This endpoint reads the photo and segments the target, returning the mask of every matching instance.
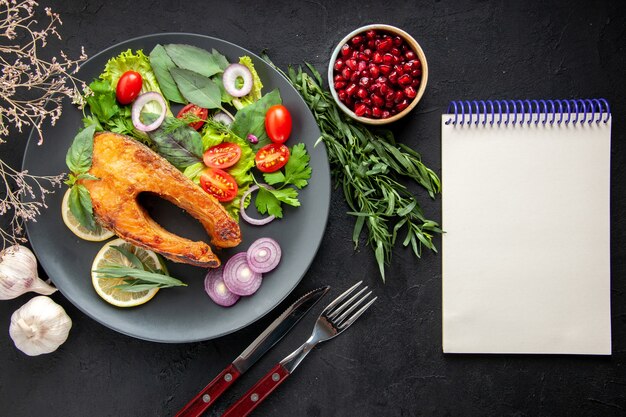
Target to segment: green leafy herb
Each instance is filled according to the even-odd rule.
[[[228,62],[223,55],[214,50],[210,53],[203,49],[194,46],[182,44],[168,44],[164,46],[165,50],[173,62],[180,68],[192,71],[206,77],[210,77],[223,71],[228,64]]]
[[[191,165],[202,161],[203,148],[200,134],[194,129],[185,124],[180,124],[177,118],[170,117],[166,117],[162,125],[157,129],[149,134],[150,138],[153,142],[157,152],[176,167],[182,170]],[[173,123],[174,128],[168,127]]]
[[[265,182],[271,185],[276,185],[282,183],[285,185],[291,184],[301,189],[308,185],[308,181],[311,176],[311,168],[309,165],[310,157],[307,152],[304,143],[294,145],[291,149],[289,159],[284,168],[284,174],[282,170],[271,173],[265,173],[264,176]]]
[[[209,78],[192,71],[186,69],[176,68],[172,68],[170,72],[182,95],[190,102],[198,106],[210,109],[222,108],[221,101],[221,93],[219,87]]]
[[[295,207],[299,207],[300,203],[297,198],[298,194],[297,190],[290,187],[272,190],[261,185],[259,188],[255,201],[255,205],[259,213],[273,215],[278,218],[283,218],[283,212],[281,202]]]
[[[263,86],[262,82],[255,69],[252,59],[248,56],[243,56],[239,58],[239,63],[245,66],[249,69],[251,73],[253,78],[253,82],[252,89],[247,95],[232,101],[232,103],[238,110],[248,105],[253,103],[258,100],[262,98],[262,90]]]
[[[92,201],[89,192],[85,186],[81,184],[74,184],[70,190],[69,203],[69,208],[73,215],[77,218],[81,225],[92,231],[96,230],[96,224],[93,212]]]
[[[75,174],[81,174],[86,172],[90,169],[92,164],[93,144],[93,138],[95,131],[95,126],[91,126],[84,129],[77,134],[66,155],[66,163],[69,169]]]
[[[391,261],[392,250],[399,234],[405,229],[404,246],[410,246],[416,257],[420,258],[423,246],[436,252],[432,239],[434,235],[442,232],[438,224],[426,218],[416,198],[400,180],[405,179],[414,181],[423,186],[432,199],[441,189],[440,181],[436,174],[422,163],[419,153],[403,145],[396,144],[392,133],[388,131],[374,131],[351,119],[341,112],[328,90],[321,89],[322,77],[311,65],[307,64],[312,76],[307,73],[300,67],[296,69],[290,68],[286,76],[301,95],[313,113],[322,133],[321,139],[326,145],[335,185],[343,190],[345,200],[352,211],[348,212],[356,218],[352,237],[356,247],[365,228],[367,228],[367,243],[373,250],[383,281],[385,277],[385,265]]]
[[[255,135],[260,141],[252,148],[257,149],[269,143],[270,141],[265,130],[265,116],[269,108],[274,105],[281,104],[282,102],[279,91],[276,89],[265,95],[257,101],[239,110],[236,114],[230,129],[238,136],[244,138],[249,134]]]
[[[160,87],[165,98],[171,101],[182,104],[186,104],[187,102],[180,92],[170,72],[171,69],[176,67],[175,63],[171,59],[162,45],[156,45],[149,55],[150,64],[157,78]]]

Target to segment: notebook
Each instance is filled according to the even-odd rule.
[[[444,353],[526,353],[611,355],[610,292],[610,229],[609,208],[611,115],[608,102],[603,99],[585,100],[454,101],[442,119],[442,225],[445,233],[442,237],[443,349]]]

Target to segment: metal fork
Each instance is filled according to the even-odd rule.
[[[240,417],[247,416],[285,380],[316,345],[333,338],[345,331],[376,301],[377,297],[372,298],[363,305],[373,292],[362,295],[369,288],[366,286],[356,291],[362,282],[361,280],[334,300],[322,311],[315,324],[312,334],[306,342],[276,365],[245,394],[222,415],[222,417]]]

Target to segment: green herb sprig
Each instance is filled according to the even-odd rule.
[[[117,278],[115,279],[123,278],[124,284],[117,285],[115,288],[127,292],[139,292],[149,290],[155,288],[167,288],[179,286],[188,286],[183,282],[170,276],[164,262],[159,255],[160,268],[155,269],[143,262],[133,253],[120,246],[111,246],[129,260],[132,266],[117,264],[109,264],[92,272],[98,273],[98,278],[110,279]]]
[[[287,75],[274,66],[286,77],[301,95],[313,113],[322,133],[320,140],[326,145],[335,186],[342,188],[346,202],[351,210],[348,214],[356,217],[352,238],[356,248],[363,230],[367,228],[367,244],[373,249],[382,279],[385,280],[385,265],[390,263],[395,242],[401,232],[406,233],[402,243],[411,248],[416,257],[420,258],[424,247],[436,252],[432,239],[434,235],[442,232],[438,224],[426,218],[416,198],[400,180],[405,179],[413,180],[425,188],[432,199],[441,191],[441,184],[437,175],[422,163],[420,154],[402,144],[397,144],[391,132],[386,130],[374,131],[351,119],[341,112],[329,91],[322,88],[322,79],[318,71],[307,63],[311,76],[300,67],[296,69],[290,67]],[[266,61],[273,65],[265,55]]]

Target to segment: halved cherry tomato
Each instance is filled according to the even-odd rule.
[[[119,78],[116,88],[116,97],[119,103],[125,105],[129,104],[135,100],[141,91],[143,79],[140,73],[133,71],[127,71]]]
[[[290,156],[290,152],[287,146],[280,144],[273,143],[260,148],[255,157],[255,162],[258,169],[263,172],[273,172],[278,170],[286,164]]]
[[[177,118],[182,119],[188,112],[195,116],[201,119],[200,121],[189,123],[189,126],[198,131],[204,124],[204,120],[206,120],[208,116],[208,109],[200,107],[196,105],[190,103],[181,109],[177,115]]]
[[[234,165],[239,161],[242,152],[240,146],[234,143],[225,142],[209,148],[204,154],[203,157],[204,164],[209,167],[223,169],[228,168]]]
[[[220,169],[214,168],[208,168],[203,171],[200,177],[200,185],[206,192],[216,197],[218,201],[225,202],[233,200],[236,196],[238,192],[238,186],[235,180],[231,175]]]
[[[292,118],[286,107],[282,105],[275,105],[270,107],[266,113],[265,120],[265,128],[268,135],[272,142],[279,144],[283,144],[288,138],[292,129]]]

